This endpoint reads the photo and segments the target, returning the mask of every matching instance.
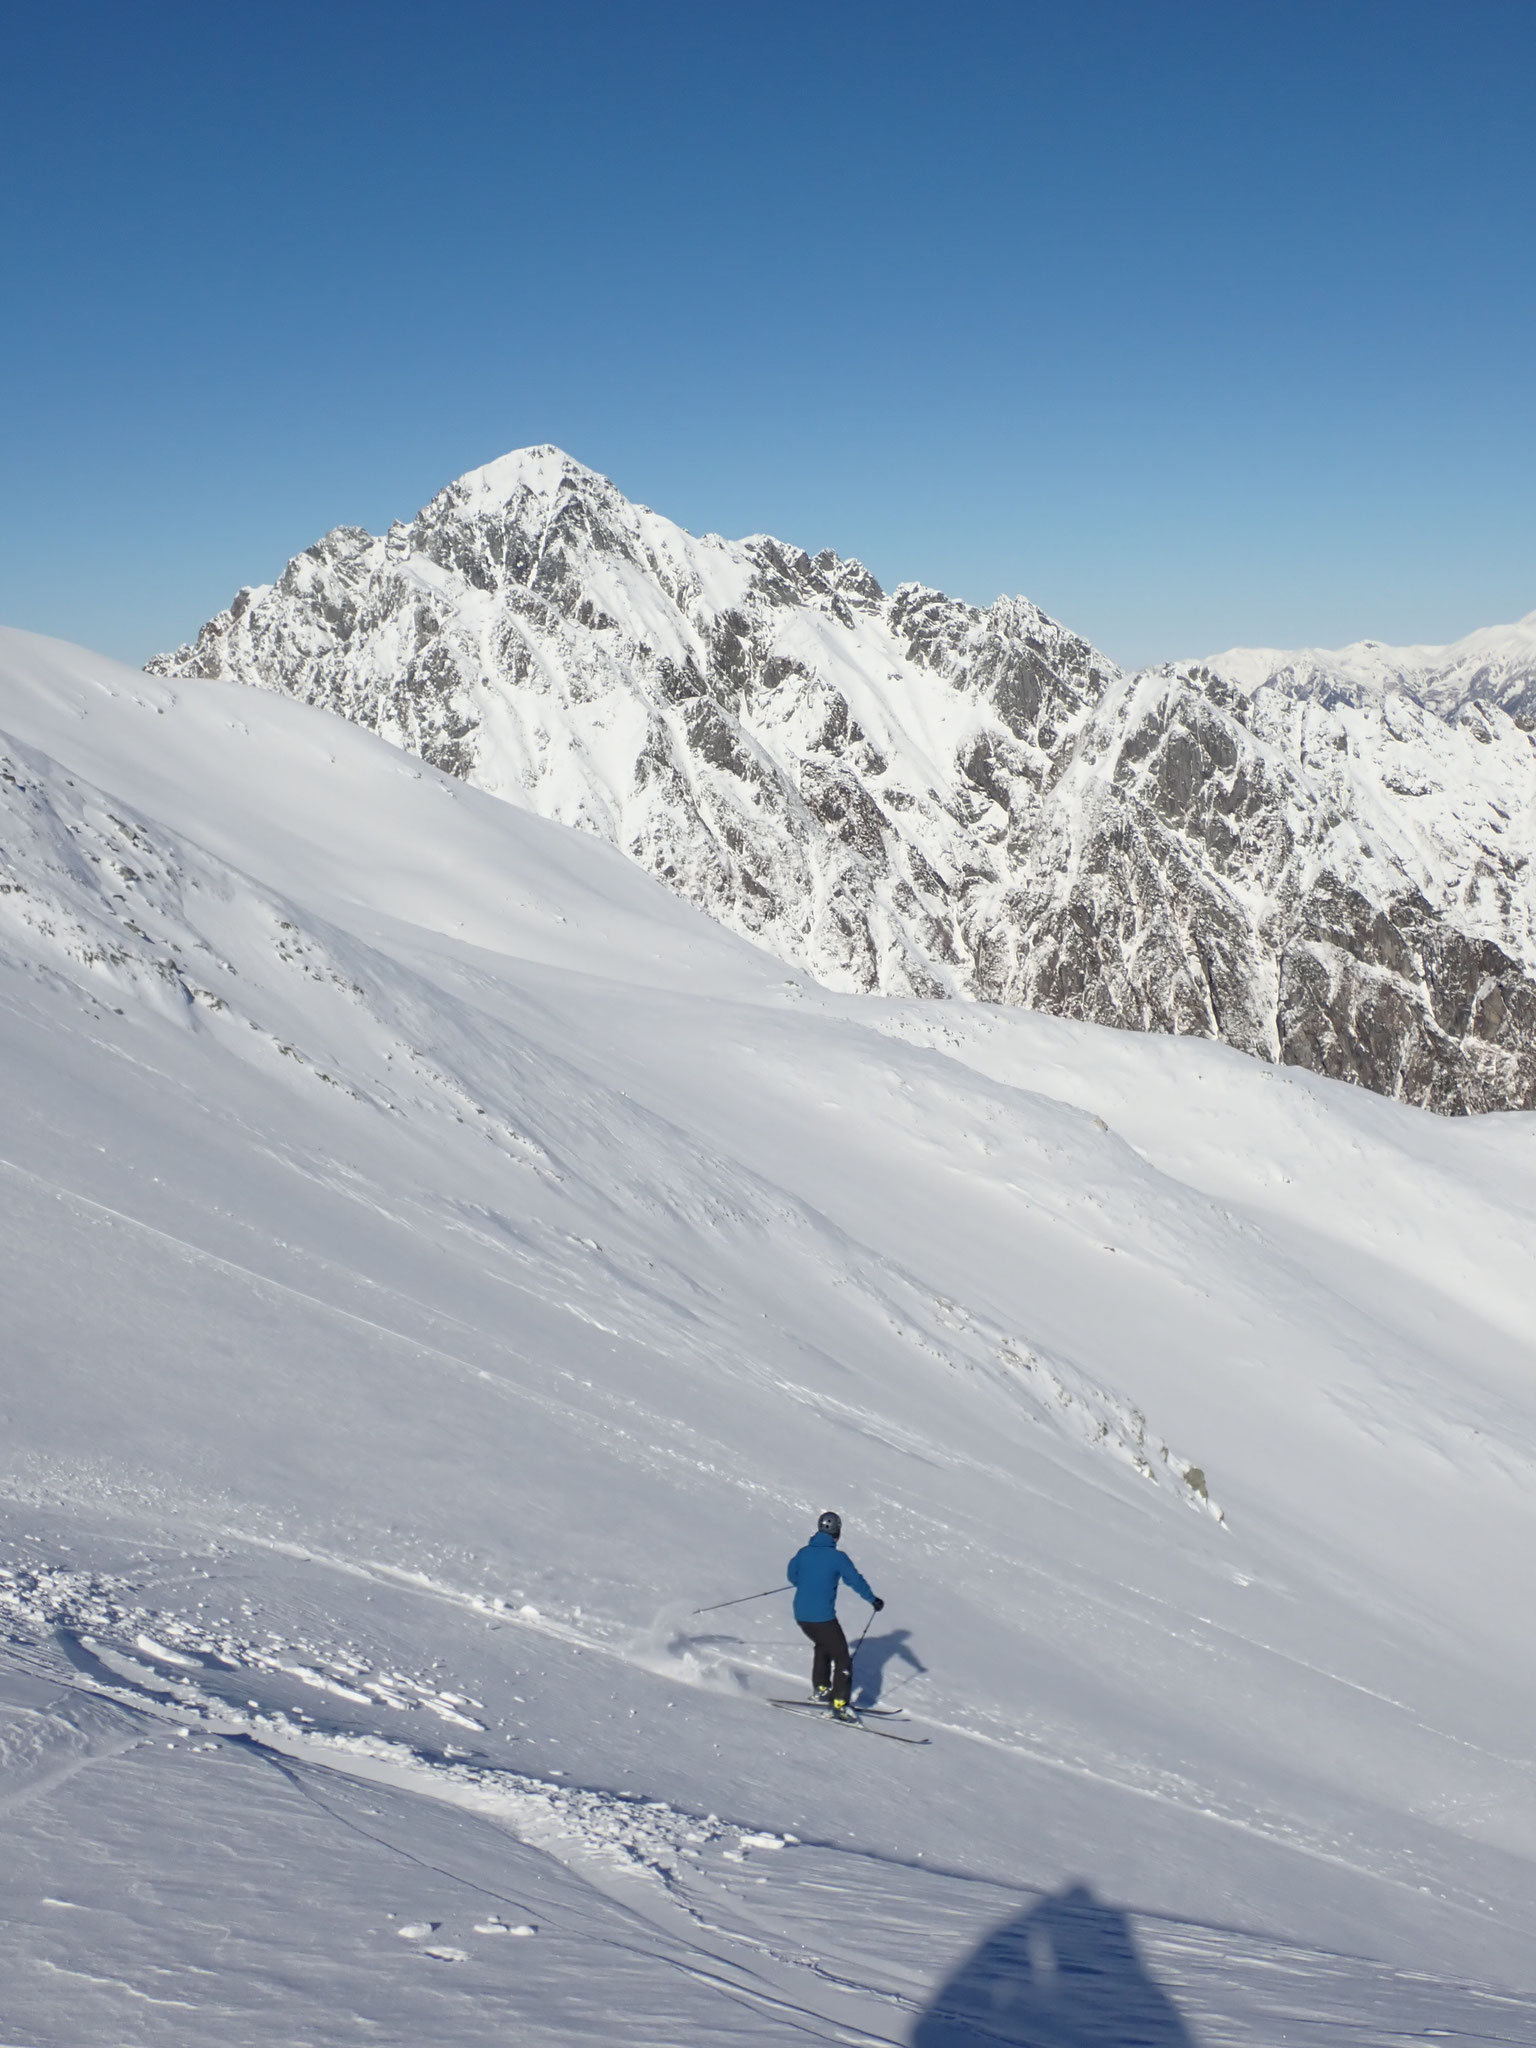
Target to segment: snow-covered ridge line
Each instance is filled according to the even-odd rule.
[[[382,538],[339,527],[149,668],[160,675],[234,679],[328,708],[511,802],[602,837],[711,915],[836,989],[997,1000],[1125,1028],[1203,1035],[1451,1113],[1536,1104],[1536,739],[1527,726],[1525,627],[1461,643],[1436,686],[1355,687],[1233,656],[1130,676],[1022,597],[978,609],[914,583],[887,594],[860,563],[758,537],[691,536],[555,448],[518,451],[467,474]]]
[[[1448,718],[1473,699],[1497,704],[1528,729],[1536,723],[1536,610],[1516,622],[1476,630],[1451,643],[1396,646],[1365,639],[1339,649],[1238,647],[1205,658],[1203,665],[1249,693],[1266,687],[1319,696],[1356,698],[1395,691],[1408,694]]]

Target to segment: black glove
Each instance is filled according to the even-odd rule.
[[[883,1609],[885,1604],[882,1598],[873,1598],[872,1606],[875,1613],[880,1613]]]

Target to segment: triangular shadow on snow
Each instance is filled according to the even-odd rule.
[[[916,2023],[911,2048],[1195,2048],[1194,2039],[1171,2000],[1141,1962],[1127,1917],[1078,1884],[996,1928],[949,1977]]]

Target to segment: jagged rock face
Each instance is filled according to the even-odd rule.
[[[383,538],[339,528],[294,560],[274,586],[245,591],[188,646],[148,664],[155,674],[230,678],[326,706],[512,802],[606,838],[709,913],[837,988],[1015,1002],[1121,1027],[1202,1034],[1447,1111],[1536,1105],[1536,899],[1531,858],[1536,743],[1505,707],[1467,697],[1437,710],[1399,690],[1313,691],[1292,673],[1248,687],[1206,664],[1128,675],[1022,598],[979,610],[913,584],[887,595],[858,562],[805,554],[771,539],[693,538],[553,449],[530,449],[469,474]]]

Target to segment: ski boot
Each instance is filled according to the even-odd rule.
[[[831,1719],[858,1725],[859,1718],[846,1699],[833,1699],[831,1703]]]

